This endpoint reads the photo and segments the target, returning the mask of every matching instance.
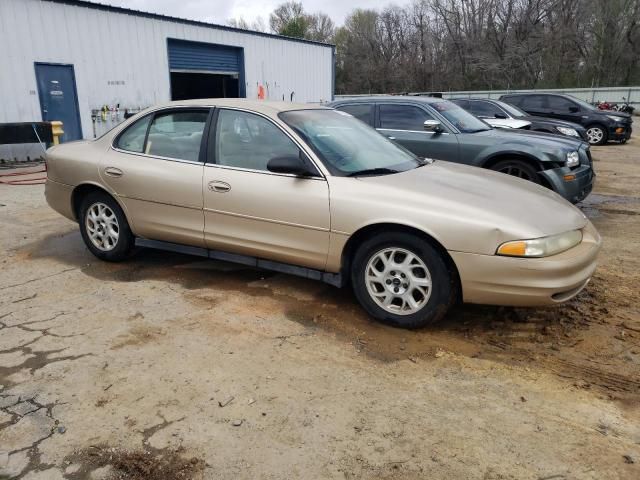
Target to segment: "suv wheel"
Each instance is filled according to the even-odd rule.
[[[106,261],[119,261],[125,259],[133,249],[134,239],[123,211],[115,200],[106,193],[94,192],[86,196],[82,201],[80,208],[79,223],[82,236],[87,247],[96,257]]]
[[[607,135],[606,131],[602,126],[598,125],[592,125],[587,128],[586,133],[589,144],[594,145],[602,145],[607,142]]]
[[[385,323],[401,328],[418,328],[438,321],[445,315],[455,298],[455,283],[444,260],[439,252],[427,242],[414,235],[397,232],[377,235],[360,246],[354,257],[351,273],[351,279],[355,295],[365,310],[373,317]]]
[[[514,176],[539,184],[540,180],[536,170],[527,162],[515,159],[513,160],[503,160],[498,162],[491,167],[492,170]]]

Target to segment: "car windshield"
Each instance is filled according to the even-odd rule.
[[[444,101],[440,102],[432,103],[430,105],[458,129],[461,133],[475,133],[477,132],[491,130],[491,126],[476,117],[452,102],[448,101]]]
[[[363,174],[380,175],[410,170],[423,164],[417,157],[389,140],[368,125],[345,112],[326,109],[312,109],[283,112],[278,116],[297,133],[314,151],[332,174],[343,176]]]
[[[528,116],[528,114],[522,110],[514,106],[504,102],[495,100],[497,101],[494,102],[503,109],[510,115],[515,118]]]

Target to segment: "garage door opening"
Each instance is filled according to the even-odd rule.
[[[240,94],[239,89],[239,80],[237,74],[220,74],[197,72],[172,72],[170,74],[172,100],[181,100],[205,98],[239,98]]]
[[[172,100],[180,100],[204,98],[237,98],[246,96],[244,78],[244,50],[240,47],[174,39],[168,39],[168,54]]]

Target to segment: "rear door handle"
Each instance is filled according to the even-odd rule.
[[[231,186],[228,183],[220,181],[212,181],[208,183],[208,189],[213,192],[220,193],[225,193],[231,190]]]
[[[123,171],[117,168],[113,167],[106,167],[104,171],[106,175],[113,177],[120,177],[123,175]]]

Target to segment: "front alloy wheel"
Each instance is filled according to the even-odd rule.
[[[429,270],[423,261],[413,253],[405,249],[399,248],[386,248],[373,255],[366,266],[365,275],[367,290],[372,298],[380,307],[389,312],[400,315],[408,315],[418,312],[429,300],[431,293],[431,276]]]
[[[408,328],[418,328],[438,321],[444,316],[456,298],[457,285],[455,274],[448,267],[443,253],[426,239],[417,234],[393,231],[385,233],[376,233],[358,247],[351,263],[351,283],[356,297],[365,310],[376,319],[397,327]]]
[[[602,127],[596,126],[591,126],[586,130],[587,137],[589,144],[594,145],[600,145],[605,143],[606,139],[605,131]]]

